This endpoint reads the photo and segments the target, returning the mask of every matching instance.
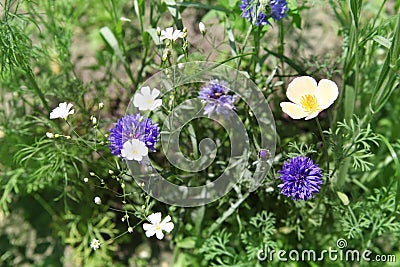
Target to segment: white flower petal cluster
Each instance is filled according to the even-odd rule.
[[[53,109],[51,113],[50,114],[50,119],[54,119],[61,118],[66,120],[68,116],[74,114],[74,110],[72,109],[71,111],[73,104],[65,102],[61,103],[60,103],[57,108]]]
[[[164,235],[163,231],[169,233],[173,230],[174,226],[173,222],[171,222],[171,218],[169,215],[164,218],[164,220],[161,220],[162,216],[160,212],[158,212],[152,214],[148,216],[148,221],[151,223],[145,223],[143,224],[143,228],[147,237],[150,237],[154,235],[160,240],[164,237]]]

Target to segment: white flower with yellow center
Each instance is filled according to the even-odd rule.
[[[165,219],[161,221],[162,216],[160,212],[157,213],[153,213],[147,217],[148,221],[152,224],[146,223],[143,224],[143,228],[146,232],[145,233],[147,237],[151,237],[155,234],[158,239],[161,240],[164,236],[163,230],[169,233],[173,230],[174,226],[175,225],[171,222],[171,218],[168,214]]]
[[[152,90],[147,86],[141,88],[140,92],[136,93],[134,96],[134,100],[133,102],[134,106],[139,108],[139,110],[154,110],[161,106],[162,104],[162,100],[160,99],[155,99],[159,96],[160,92],[159,90],[155,88]]]
[[[74,114],[74,110],[69,110],[72,108],[73,104],[65,102],[61,103],[60,103],[57,108],[53,109],[51,113],[50,114],[50,119],[52,119],[61,118],[66,120],[69,115]]]
[[[128,160],[135,160],[140,162],[144,158],[142,157],[147,156],[148,152],[148,148],[146,147],[145,143],[137,139],[133,139],[130,141],[126,141],[123,145],[123,149],[121,149],[121,155]]]
[[[335,82],[325,79],[320,80],[318,85],[314,78],[307,76],[303,76],[294,79],[288,86],[286,94],[288,98],[291,102],[282,102],[280,105],[284,113],[288,114],[293,119],[303,119],[308,120],[316,117],[322,110],[326,109],[334,103],[338,96],[339,92],[338,88]]]
[[[93,239],[91,242],[90,247],[94,250],[98,249],[100,246],[100,241],[97,239]]]

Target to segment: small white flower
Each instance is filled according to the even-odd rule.
[[[160,40],[162,41],[166,39],[170,40],[171,41],[175,41],[179,38],[183,38],[184,37],[184,33],[180,30],[174,30],[173,27],[170,27],[163,30],[161,32]]]
[[[104,103],[102,102],[101,101],[98,105],[98,108],[101,109],[104,107]]]
[[[85,183],[89,183],[88,182],[89,179],[86,177],[83,179]]]
[[[100,205],[101,203],[102,202],[100,197],[96,196],[94,199],[95,204]]]
[[[162,105],[162,100],[160,99],[155,99],[159,96],[160,92],[159,90],[155,88],[152,90],[147,86],[141,88],[140,92],[139,92],[134,95],[134,100],[133,102],[135,107],[138,107],[140,111],[145,110],[154,110]]]
[[[68,116],[74,114],[74,110],[72,109],[71,111],[73,104],[65,102],[61,103],[60,103],[58,107],[52,110],[52,111],[50,114],[50,119],[52,119],[61,118],[66,120]]]
[[[142,157],[147,156],[148,152],[148,148],[146,147],[145,143],[137,139],[132,139],[131,141],[127,141],[123,144],[123,148],[121,151],[121,155],[128,160],[135,160],[140,162],[144,158]]]
[[[52,138],[54,138],[54,134],[50,132],[46,132],[46,136],[51,139]]]
[[[202,34],[205,35],[206,31],[206,28],[204,23],[203,22],[199,22],[199,29]]]
[[[90,247],[94,250],[98,249],[100,246],[100,241],[97,239],[93,239],[91,242]]]
[[[161,221],[162,216],[160,212],[156,213],[154,213],[148,216],[148,221],[152,224],[146,223],[143,224],[143,228],[146,232],[145,233],[147,237],[150,237],[154,235],[160,240],[164,237],[164,233],[161,231],[167,231],[165,232],[169,233],[173,230],[174,226],[175,225],[171,222],[171,218],[169,215],[165,217],[165,219]]]
[[[132,227],[128,227],[128,232],[131,233],[133,232],[133,228]]]

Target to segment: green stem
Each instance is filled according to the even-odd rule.
[[[329,166],[328,149],[328,143],[327,143],[319,120],[317,116],[316,119],[315,117],[316,121],[319,132],[320,133],[323,144],[323,148],[326,162],[326,173],[328,174],[328,178],[330,178],[329,173]]]
[[[42,103],[46,109],[49,114],[51,111],[51,110],[48,104],[44,94],[43,93],[37,83],[33,73],[32,74],[31,70],[26,70],[27,75],[30,82],[33,87],[33,88],[39,97]]]

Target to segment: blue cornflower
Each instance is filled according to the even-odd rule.
[[[281,20],[287,16],[287,12],[289,11],[289,7],[288,9],[286,0],[270,0],[271,13],[271,17],[275,20]]]
[[[121,118],[118,121],[110,131],[109,142],[110,142],[109,146],[112,152],[112,154],[116,155],[121,156],[121,151],[125,142],[130,141],[133,139],[137,139],[145,144],[148,149],[155,152],[154,146],[158,140],[159,132],[159,128],[157,123],[152,123],[151,119],[143,117],[139,114],[132,114]]]
[[[231,110],[235,110],[234,101],[235,103],[236,96],[227,95],[230,90],[228,90],[226,81],[212,80],[200,89],[198,98],[205,100],[207,104],[204,108],[204,115],[208,115],[215,111],[218,114],[223,114],[227,115],[226,108]]]
[[[297,156],[284,163],[282,170],[278,171],[283,182],[284,183],[277,186],[282,189],[281,193],[286,196],[290,197],[294,200],[307,200],[313,197],[320,189],[320,185],[323,183],[321,179],[322,175],[321,171],[318,165],[313,162],[310,158],[302,156]]]
[[[257,18],[254,22],[256,26],[264,25],[269,24],[269,18],[273,18],[275,20],[280,20],[287,16],[288,9],[286,0],[258,0],[260,1],[254,0],[242,0],[242,2],[239,6],[242,11],[242,17],[248,19],[248,21],[253,22],[254,18]]]

